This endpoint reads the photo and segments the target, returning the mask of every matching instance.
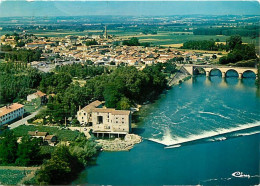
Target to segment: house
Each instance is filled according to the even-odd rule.
[[[48,144],[48,145],[52,146],[56,146],[55,145],[58,141],[57,137],[54,135],[48,135],[44,138],[44,142],[47,142]]]
[[[91,125],[92,119],[92,110],[95,108],[102,108],[102,102],[101,102],[97,100],[93,102],[86,106],[83,109],[79,109],[78,113],[77,111],[77,118],[81,125]]]
[[[17,103],[12,103],[14,104],[7,105],[1,108],[0,109],[0,126],[10,122],[20,117],[22,117],[25,112],[24,107],[24,105]]]
[[[105,134],[116,134],[120,135],[121,134],[125,135],[131,132],[131,112],[128,110],[117,110],[113,108],[102,108],[102,105],[100,101],[96,101],[91,103],[82,109],[77,112],[77,117],[78,121],[82,124],[87,124],[92,125],[93,133],[98,135],[100,134],[104,135]]]
[[[43,144],[47,144],[51,146],[55,146],[57,144],[58,140],[56,136],[54,135],[49,135],[48,132],[43,132],[33,131],[29,131],[28,134],[29,135],[32,137],[37,138],[41,138],[43,142]]]
[[[33,100],[39,98],[41,99],[41,104],[45,104],[47,101],[47,95],[44,93],[38,90],[38,91],[34,93],[27,96],[27,101],[31,102]]]

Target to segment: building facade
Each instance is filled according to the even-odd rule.
[[[35,99],[40,98],[41,100],[41,104],[43,104],[47,103],[47,95],[44,93],[38,90],[38,91],[34,93],[27,96],[27,101],[30,102]]]
[[[17,103],[12,103],[14,104],[7,105],[1,108],[0,109],[0,126],[8,123],[20,117],[22,117],[25,112],[24,107],[24,105]]]
[[[93,132],[93,133],[102,134],[127,134],[131,132],[131,112],[127,110],[121,110],[102,108],[102,106],[101,102],[97,101],[95,101],[78,111],[77,116],[78,120],[81,124],[82,125],[88,125],[92,126]]]

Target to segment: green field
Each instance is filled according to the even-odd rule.
[[[32,101],[27,103],[24,105],[25,111],[31,113],[36,111],[41,105],[41,100],[42,99],[38,98],[33,100]]]
[[[0,169],[0,185],[17,185],[26,175],[27,174],[28,174],[32,171],[24,170],[12,170],[4,169]]]
[[[113,30],[108,30],[108,34],[110,35],[114,35],[120,37],[124,39],[132,37],[136,37],[140,39],[140,42],[148,42],[153,44],[154,45],[165,45],[180,44],[190,40],[207,40],[213,39],[215,40],[219,38],[220,42],[225,42],[228,37],[229,39],[229,36],[219,35],[193,35],[192,32],[184,32],[164,31],[160,31],[155,35],[149,35],[151,34],[145,35],[140,33],[140,31],[135,31]],[[42,31],[33,30],[27,32],[30,33],[37,35],[36,36],[58,37],[64,37],[68,35],[76,35],[83,36],[89,34],[87,33],[92,33],[93,35],[102,34],[103,34],[102,30],[86,30],[82,32],[68,30],[52,31]],[[247,37],[242,37],[243,42],[246,43],[254,44],[255,45],[257,50],[259,50],[259,38],[251,39],[253,38]],[[8,33],[6,32],[0,31],[0,35]]]
[[[221,43],[222,42],[225,42],[228,37],[229,39],[229,36],[219,35],[194,35],[187,32],[187,33],[166,32],[165,32],[158,32],[158,34],[156,35],[146,35],[135,33],[137,34],[132,34],[132,35],[129,33],[128,37],[137,37],[142,42],[150,42],[155,45],[163,45],[178,44],[183,43],[190,40],[206,40],[215,39],[213,40],[219,39]],[[259,43],[259,40],[257,39],[252,39],[249,37],[243,37],[243,42],[248,43],[252,43],[256,45],[256,47]],[[125,36],[120,35],[123,37]]]
[[[38,130],[40,132],[47,132],[51,135],[55,135],[57,136],[59,141],[72,141],[76,139],[76,137],[81,133],[78,131],[72,131],[68,129],[61,129],[57,127],[42,126],[28,125],[22,125],[18,127],[14,129],[13,129],[15,136],[20,137],[28,134],[28,131],[34,131]]]

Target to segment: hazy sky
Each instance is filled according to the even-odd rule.
[[[257,1],[34,1],[30,2],[24,1],[0,1],[0,17],[19,16],[69,16],[92,15],[138,15],[136,16],[145,15],[181,15],[196,14],[219,15],[260,15],[260,3]]]

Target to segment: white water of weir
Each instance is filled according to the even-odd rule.
[[[142,135],[145,139],[165,145],[168,148],[176,148],[181,146],[181,144],[198,140],[205,139],[208,141],[220,141],[232,137],[250,135],[260,133],[260,99],[255,99],[254,87],[250,85],[251,89],[245,88],[237,90],[233,84],[227,87],[222,88],[216,83],[209,86],[205,86],[203,78],[199,78],[195,84],[191,83],[191,81],[178,87],[174,87],[173,90],[170,90],[163,100],[156,105],[155,110],[151,112],[144,122],[145,126],[145,131]],[[233,79],[229,79],[231,82]]]
[[[256,127],[260,126],[260,121],[258,121],[258,122],[240,125],[237,126],[237,127],[225,129],[226,128],[221,128],[214,131],[210,131],[204,132],[200,134],[194,135],[190,135],[184,138],[179,136],[172,136],[169,130],[166,130],[164,135],[162,139],[149,138],[148,140],[156,142],[167,146],[170,146],[179,147],[175,145],[180,145],[180,144],[198,140],[206,138],[214,137],[215,136],[222,135],[230,133],[239,131]],[[241,135],[248,135],[260,133],[260,131],[254,131],[256,132],[246,133],[241,133]],[[219,138],[219,140],[224,140],[224,138]]]

